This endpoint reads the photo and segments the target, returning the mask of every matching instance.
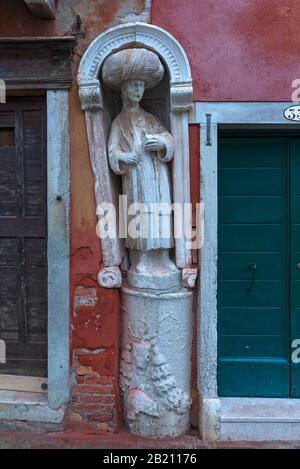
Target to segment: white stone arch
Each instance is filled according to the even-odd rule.
[[[157,53],[163,60],[166,66],[170,81],[171,117],[171,128],[175,141],[175,153],[173,167],[173,199],[175,203],[184,204],[190,202],[189,150],[188,130],[189,112],[192,108],[192,97],[193,93],[191,71],[186,53],[177,40],[170,34],[162,28],[144,23],[137,22],[117,26],[109,29],[97,37],[90,45],[83,56],[79,67],[78,78],[79,91],[83,112],[85,110],[91,162],[95,180],[95,187],[96,203],[113,203],[117,200],[115,190],[107,160],[106,142],[104,129],[103,104],[101,84],[99,78],[102,65],[105,59],[112,53],[120,49],[137,46],[142,46]],[[122,245],[118,239],[101,239],[104,267],[119,266],[122,258]],[[183,268],[188,267],[191,262],[191,254],[184,237],[176,240],[176,262],[178,267]],[[108,270],[104,269],[103,277],[100,272],[100,284],[107,287],[120,286],[119,279],[115,278],[112,282],[111,268],[109,272],[109,283],[105,285]]]
[[[98,36],[90,45],[83,56],[80,65],[78,73],[78,82],[81,90],[85,87],[96,87],[99,81],[99,75],[101,67],[105,59],[113,52],[126,47],[141,45],[159,54],[163,59],[168,69],[171,86],[171,101],[172,109],[177,110],[189,110],[192,106],[192,81],[190,65],[186,54],[179,42],[170,34],[162,28],[144,23],[136,22],[118,26],[111,28]],[[94,100],[90,103],[85,99],[87,97],[84,92],[82,98],[84,110],[96,104]]]

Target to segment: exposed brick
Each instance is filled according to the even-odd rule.
[[[74,423],[78,423],[82,421],[82,416],[81,418],[80,414],[73,412],[72,411],[69,415],[69,422]]]
[[[94,376],[85,376],[84,381],[85,384],[95,385],[97,384],[101,384],[103,383],[99,382],[99,378]]]
[[[112,421],[112,415],[110,414],[90,414],[92,415],[88,415],[87,417],[89,421],[105,422],[109,422]]]
[[[84,379],[85,384],[100,384],[104,385],[109,384],[113,384],[114,379],[113,377],[101,376],[94,376],[85,376]],[[96,373],[94,374],[96,375]]]
[[[110,385],[81,385],[79,386],[75,386],[71,391],[75,394],[80,394],[84,393],[91,394],[112,394],[113,392],[113,387]]]
[[[99,423],[98,422],[94,424],[96,429],[99,430],[101,430],[107,432],[114,432],[115,430],[115,425],[111,423],[109,423],[103,422]]]
[[[99,412],[104,413],[110,411],[110,408],[106,408],[109,406],[102,404],[90,404],[92,403],[87,404],[77,403],[79,404],[75,403],[72,406],[73,411],[78,412]]]
[[[78,402],[80,399],[80,402],[85,403],[102,403],[113,404],[114,402],[114,396],[106,395],[105,396],[99,395],[92,395],[82,394],[80,395],[76,395],[77,398],[78,399],[73,402]]]
[[[104,406],[106,410],[106,412],[110,412],[113,413],[115,409],[115,406],[112,404],[104,403]]]
[[[108,403],[114,404],[115,402],[115,396],[109,395],[100,395],[99,398],[99,402],[102,403],[106,403],[110,404]]]
[[[78,384],[84,384],[84,377],[82,376],[76,376],[76,380]]]
[[[97,372],[93,371],[91,367],[83,366],[78,366],[80,367],[76,368],[76,374],[80,376],[88,375],[92,377],[97,377],[99,376]]]

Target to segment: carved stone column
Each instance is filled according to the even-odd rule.
[[[188,430],[189,424],[191,365],[192,311],[193,293],[183,290],[173,293],[150,293],[122,287],[122,307],[123,322],[122,349],[120,383],[124,398],[125,406],[125,418],[130,430],[138,435],[156,437],[174,437],[183,434]]]

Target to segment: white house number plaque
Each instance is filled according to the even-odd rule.
[[[292,106],[288,108],[284,111],[284,116],[287,120],[296,121],[300,121],[300,106],[298,105],[296,106]]]

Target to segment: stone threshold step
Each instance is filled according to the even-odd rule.
[[[277,440],[296,440],[300,438],[300,399],[248,398],[221,398],[221,406],[220,425],[221,439],[226,440],[242,440],[246,441]]]

